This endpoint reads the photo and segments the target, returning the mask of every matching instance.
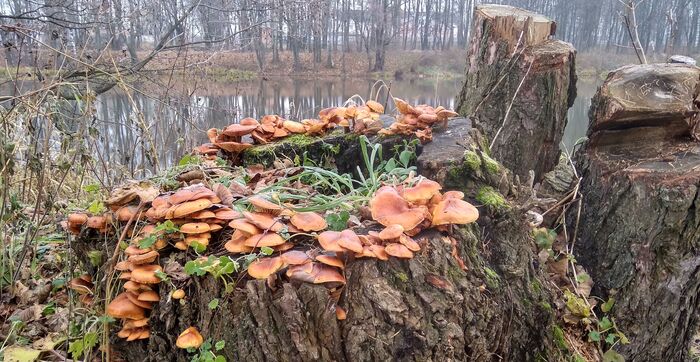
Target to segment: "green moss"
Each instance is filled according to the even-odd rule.
[[[469,151],[465,151],[464,158],[464,164],[466,167],[474,172],[478,172],[480,170],[481,164],[481,159],[477,153],[476,155],[476,152],[468,150]],[[456,167],[451,170],[452,171],[453,171],[457,169]]]
[[[530,283],[531,290],[538,294],[540,294],[542,290],[542,288],[541,284],[538,280],[533,278],[531,282]]]
[[[264,165],[269,166],[276,157],[276,152],[280,150],[289,149],[293,149],[300,150],[311,145],[320,140],[320,138],[308,136],[306,135],[296,134],[285,138],[279,142],[275,142],[263,145],[258,145],[245,150],[243,154],[244,163],[249,164],[259,163]]]
[[[482,153],[484,165],[488,173],[493,174],[498,174],[501,172],[501,168],[499,163],[495,160],[485,153]]]
[[[552,307],[549,303],[545,301],[541,301],[540,304],[541,308],[550,313],[553,312],[553,308]]]
[[[558,348],[565,351],[568,351],[568,345],[565,340],[564,332],[563,331],[558,325],[554,325],[552,328],[552,333],[554,341]]]
[[[509,208],[507,202],[503,196],[496,190],[492,187],[488,186],[482,186],[478,191],[476,196],[476,200],[483,205],[496,211],[504,210]]]
[[[403,272],[395,272],[394,276],[395,274],[396,279],[404,283],[408,282],[409,278],[407,274]]]
[[[492,269],[488,267],[485,266],[483,269],[486,277],[486,282],[487,284],[490,288],[495,289],[499,288],[500,282],[500,278],[496,272]]]

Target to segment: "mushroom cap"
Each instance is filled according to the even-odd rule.
[[[129,280],[123,286],[125,290],[130,291],[140,292],[143,291],[151,290],[151,289],[148,285],[144,284],[143,284]]]
[[[247,199],[254,207],[257,210],[264,213],[269,213],[277,215],[285,208],[278,204],[273,202],[262,196],[258,195],[254,195]]]
[[[280,255],[285,265],[299,265],[307,263],[311,261],[311,257],[306,253],[302,251],[296,250],[291,250],[293,251],[288,251]]]
[[[103,229],[106,227],[107,221],[106,217],[102,216],[92,216],[87,218],[86,222],[86,226],[89,228],[98,229]]]
[[[341,285],[346,283],[346,280],[338,270],[338,269],[330,266],[318,263],[314,263],[314,271],[311,273],[314,278],[313,284],[329,284],[334,286],[339,284]]]
[[[389,256],[386,252],[384,246],[380,245],[371,245],[367,248],[377,257],[377,259],[385,261],[389,260]]]
[[[68,216],[67,220],[69,224],[77,225],[81,225],[88,221],[88,215],[84,213],[73,213]]]
[[[295,244],[288,241],[285,241],[285,243],[271,247],[274,251],[279,252],[283,252],[292,249],[295,245]]]
[[[245,126],[253,125],[257,126],[261,124],[255,119],[250,117],[246,117],[239,121],[239,124]]]
[[[362,242],[354,231],[348,229],[342,231],[338,240],[337,241],[338,245],[345,249],[358,253],[362,252]]]
[[[226,151],[234,153],[238,153],[243,151],[249,148],[253,147],[253,144],[247,143],[242,143],[230,141],[228,142],[220,142],[216,143],[217,146]]]
[[[335,309],[337,320],[345,320],[347,316],[346,312],[342,307],[338,306],[336,306]]]
[[[459,191],[452,190],[446,192],[442,195],[442,199],[454,198],[462,200],[464,197],[465,196],[463,192]]]
[[[345,265],[343,261],[339,258],[336,256],[323,254],[321,255],[316,256],[315,260],[326,265],[332,266],[337,268],[344,269]]]
[[[156,302],[160,301],[160,298],[158,293],[152,290],[148,291],[144,291],[142,292],[138,295],[138,299],[139,301],[152,302]]]
[[[138,306],[129,300],[127,296],[128,291],[120,294],[113,300],[109,304],[106,309],[107,314],[113,318],[132,319],[143,319],[145,316],[145,309]]]
[[[74,290],[80,294],[86,294],[91,293],[91,289],[94,287],[93,283],[86,280],[80,277],[76,277],[76,278],[71,279],[69,283],[69,288],[73,290]]]
[[[130,271],[134,266],[133,264],[126,260],[125,260],[117,263],[116,262],[115,269],[115,270],[120,271]]]
[[[405,246],[401,244],[397,243],[390,243],[385,246],[385,251],[388,255],[393,256],[399,258],[404,258],[409,259],[414,257],[413,253]]]
[[[290,219],[291,224],[303,231],[309,232],[310,231],[321,231],[327,228],[327,223],[325,219],[320,215],[314,212],[300,212],[294,214]]]
[[[180,232],[186,234],[199,234],[209,232],[211,228],[209,224],[202,222],[195,222],[191,223],[187,223],[180,226]]]
[[[442,188],[440,184],[434,181],[427,179],[421,179],[417,184],[412,187],[404,188],[401,195],[405,200],[412,203],[421,204],[426,204],[435,194],[439,193]]]
[[[445,120],[449,118],[458,116],[460,114],[452,110],[444,109],[437,112],[437,115],[440,120]]]
[[[247,253],[252,251],[255,249],[252,247],[245,246],[245,242],[248,237],[236,230],[232,235],[230,240],[224,244],[224,248],[231,253],[237,254],[240,253]]]
[[[159,254],[157,251],[153,250],[143,254],[132,255],[128,257],[128,262],[135,266],[136,265],[138,265],[150,263],[154,261],[158,258]]]
[[[399,224],[406,230],[412,229],[419,225],[425,218],[424,211],[424,207],[410,208],[408,202],[401,197],[394,187],[384,186],[378,190],[370,201],[371,214],[373,219],[383,225],[388,226],[395,224]]]
[[[323,249],[327,251],[338,252],[345,252],[346,250],[337,243],[341,236],[341,233],[336,231],[325,231],[317,236],[319,243]]]
[[[474,222],[479,218],[479,212],[475,207],[466,201],[455,198],[447,198],[438,203],[434,208],[433,211],[432,225],[462,224],[466,224]]]
[[[167,202],[170,206],[200,199],[207,198],[214,201],[217,196],[214,191],[200,183],[194,185],[188,186],[180,189],[173,194],[167,197]],[[160,200],[157,204],[155,200],[153,201],[152,206],[156,207],[160,205],[161,201]]]
[[[124,251],[125,254],[130,256],[134,255],[138,255],[145,254],[151,251],[151,249],[149,248],[142,249],[135,245],[131,244]]]
[[[239,212],[226,207],[227,208],[221,208],[217,210],[214,212],[215,216],[213,216],[217,219],[222,220],[232,220],[236,219],[243,218],[243,215]]]
[[[292,133],[304,133],[305,129],[304,125],[298,122],[286,120],[283,123],[283,127],[287,130]]]
[[[379,238],[385,241],[388,240],[392,240],[397,239],[402,235],[403,235],[404,230],[403,226],[402,226],[398,224],[392,224],[394,225],[390,225],[385,228],[378,234]]]
[[[213,211],[209,210],[204,210],[197,212],[190,215],[191,218],[196,219],[203,219],[216,218],[216,214]]]
[[[221,133],[227,136],[236,137],[240,137],[246,135],[250,133],[257,128],[257,125],[252,124],[248,125],[244,125],[240,124],[232,124],[224,128]]]
[[[208,208],[212,206],[213,204],[211,200],[207,198],[202,198],[195,200],[191,201],[187,201],[182,203],[171,206],[167,211],[165,215],[165,219],[173,219],[180,218]]]
[[[172,294],[172,298],[177,300],[185,297],[185,291],[182,289],[176,289]]]
[[[141,301],[138,299],[139,293],[128,291],[127,293],[126,291],[127,297],[132,303],[133,303],[142,308],[147,309],[152,309],[152,303],[144,301]]]
[[[188,246],[187,244],[182,241],[179,241],[174,244],[175,249],[182,250],[182,251],[187,250]]]
[[[262,232],[259,228],[250,222],[245,219],[236,219],[231,221],[228,225],[232,228],[240,231],[249,235],[253,235],[258,234]]]
[[[262,213],[258,213],[244,212],[244,217],[251,223],[263,230],[266,230],[276,232],[282,231],[284,229],[285,225],[278,219],[269,214]]]
[[[284,267],[284,260],[280,257],[268,257],[266,258],[261,258],[251,263],[248,268],[248,274],[252,277],[256,279],[265,279],[271,275],[275,273]]]
[[[255,248],[268,247],[274,246],[281,245],[285,243],[285,239],[278,234],[274,233],[263,233],[248,237],[243,244],[246,246]]]
[[[204,233],[206,234],[193,234],[188,236],[184,239],[184,243],[188,246],[191,246],[193,242],[194,243],[200,244],[201,246],[205,246],[205,247],[209,245],[210,238],[205,235],[209,233]]]
[[[126,329],[130,329],[143,327],[147,325],[148,325],[149,318],[142,318],[144,319],[130,320],[126,320],[124,323],[124,328]]]
[[[384,113],[384,106],[378,102],[372,100],[368,100],[365,104],[372,112],[379,113]]]
[[[141,265],[134,268],[131,272],[131,280],[139,283],[146,284],[156,284],[161,282],[161,279],[157,276],[157,272],[162,272],[162,266],[154,264],[150,264],[148,265]]]
[[[117,220],[123,222],[127,222],[133,218],[135,218],[136,214],[138,210],[138,206],[134,206],[128,205],[127,206],[123,206],[121,207],[115,212]]]
[[[416,252],[420,250],[420,246],[414,239],[407,235],[404,234],[400,236],[399,241],[402,244],[411,251]]]
[[[193,348],[195,349],[200,347],[203,342],[203,338],[199,332],[195,327],[189,327],[179,335],[176,341],[176,347],[183,349]]]

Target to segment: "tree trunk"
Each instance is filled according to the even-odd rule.
[[[567,121],[567,109],[572,106],[576,95],[575,50],[569,43],[549,39],[557,26],[554,22],[542,16],[515,7],[496,5],[478,6],[474,16],[472,36],[467,59],[466,79],[457,103],[459,113],[473,117],[491,143],[491,151],[494,157],[522,178],[528,179],[530,170],[534,171],[535,181],[540,181],[546,172],[550,171],[558,163],[560,152],[559,147]]]
[[[568,216],[571,231],[579,223],[576,243],[577,259],[591,275],[596,285],[593,294],[606,298],[613,295],[616,300],[612,313],[618,328],[625,333],[631,343],[619,346],[618,351],[631,361],[673,361],[688,360],[689,345],[698,326],[700,282],[700,257],[697,250],[700,243],[700,152],[691,135],[698,118],[698,104],[693,105],[693,92],[700,83],[700,68],[684,65],[657,64],[640,66],[628,66],[611,73],[592,101],[589,141],[577,155],[577,167],[583,180],[580,189],[583,196],[580,221],[576,221],[576,207]]]

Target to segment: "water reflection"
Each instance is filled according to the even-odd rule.
[[[99,96],[95,103],[94,111],[85,116],[73,101],[63,113],[70,122],[64,122],[75,132],[81,122],[87,122],[99,134],[90,145],[107,179],[116,180],[121,176],[140,177],[152,175],[154,171],[173,165],[196,145],[206,141],[205,131],[212,127],[221,128],[248,116],[258,118],[266,114],[279,114],[291,119],[314,118],[322,108],[341,105],[349,98],[358,95],[365,99],[377,89],[374,79],[318,79],[274,78],[241,82],[221,83],[202,80],[155,87],[151,84],[138,85],[126,92],[118,88]],[[462,79],[432,79],[391,81],[391,94],[414,104],[442,105],[449,108],[455,108],[455,97],[461,89]],[[586,134],[588,120],[587,113],[598,83],[579,81],[577,99],[570,111],[563,141],[570,150],[575,142]],[[383,104],[387,98],[386,87],[382,87],[378,98]],[[389,104],[388,110],[393,111],[393,104]]]
[[[127,165],[132,173],[157,161],[147,158],[151,137],[159,158],[156,163],[162,168],[174,164],[195,145],[205,141],[205,130],[212,127],[220,128],[246,117],[259,118],[266,114],[278,114],[294,120],[315,117],[322,108],[342,105],[349,97],[358,96],[364,98],[379,93],[377,99],[383,103],[387,100],[387,87],[379,87],[373,79],[313,79],[275,78],[224,84],[220,83],[185,85],[164,94],[156,94],[148,86],[128,94],[116,89],[100,96],[96,105],[97,116],[102,122],[102,147],[108,160]],[[386,82],[392,95],[402,98],[413,104],[442,105],[452,109],[462,83],[461,79],[437,79],[433,78]]]

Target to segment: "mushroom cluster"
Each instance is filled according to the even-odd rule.
[[[109,226],[112,221],[112,216],[109,212],[102,215],[93,215],[91,216],[86,213],[73,213],[68,216],[67,220],[63,221],[62,224],[65,229],[71,233],[76,235],[80,233],[83,227],[97,230],[97,232],[104,234],[109,232]]]
[[[425,104],[413,106],[403,100],[398,98],[393,99],[399,114],[395,122],[388,127],[378,132],[385,135],[414,135],[424,144],[432,141],[432,126],[439,122],[446,123],[449,118],[459,115],[452,110],[446,109],[442,106],[434,107]]]
[[[210,142],[200,145],[194,149],[194,153],[214,158],[220,150],[236,155],[251,147],[255,144],[266,144],[275,140],[281,139],[293,134],[302,134],[312,136],[319,136],[338,126],[359,134],[377,133],[383,126],[378,116],[384,112],[384,107],[378,102],[370,100],[363,105],[355,106],[326,108],[320,111],[318,119],[304,119],[299,122],[288,120],[276,115],[265,115],[259,121],[250,117],[242,119],[239,123],[230,125],[220,130],[213,127],[206,132]],[[244,136],[250,136],[250,141],[244,141]]]
[[[88,274],[84,274],[71,280],[70,281],[68,287],[75,291],[79,294],[79,301],[84,305],[88,305],[92,304],[94,298],[93,295],[94,285],[92,281],[92,276]]]

